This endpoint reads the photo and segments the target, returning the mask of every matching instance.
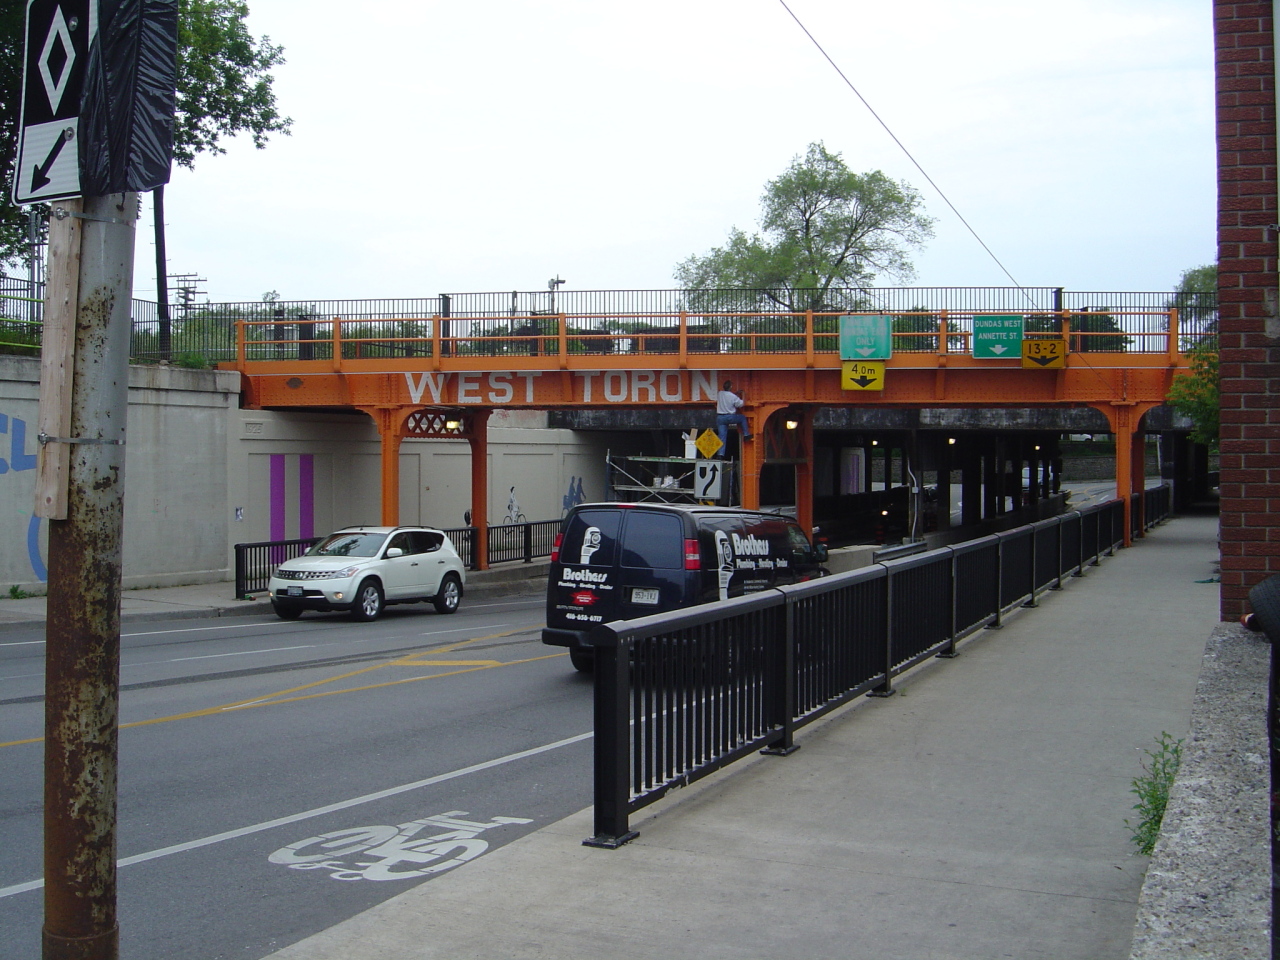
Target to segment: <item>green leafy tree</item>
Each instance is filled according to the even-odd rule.
[[[0,174],[5,180],[0,186],[0,265],[20,259],[26,252],[26,213],[24,209],[13,204],[10,197],[16,159],[21,92],[22,52],[25,4],[10,2],[0,5]]]
[[[255,39],[247,29],[248,5],[237,0],[179,0],[177,96],[174,131],[174,159],[177,164],[191,168],[198,153],[223,153],[222,139],[246,132],[260,149],[272,133],[288,134],[292,121],[278,113],[270,69],[284,63],[282,48],[271,44],[268,38]],[[29,253],[26,242],[26,209],[12,204],[10,189],[14,173],[21,84],[25,3],[13,2],[0,5],[0,173],[5,181],[0,187],[0,264],[26,260]]]
[[[224,153],[220,139],[246,132],[260,150],[273,132],[288,135],[292,120],[279,114],[269,70],[284,63],[283,47],[272,45],[268,37],[256,39],[249,33],[245,20],[249,13],[248,5],[238,0],[179,0],[178,68],[173,160],[180,165],[191,168],[198,153]]]
[[[1211,446],[1217,446],[1219,431],[1219,360],[1217,350],[1197,349],[1190,352],[1190,372],[1176,376],[1173,381],[1167,399],[1178,411],[1192,420],[1194,427],[1190,435],[1191,441]]]
[[[1092,352],[1124,352],[1132,340],[1112,315],[1104,309],[1091,310],[1087,309],[1073,313],[1070,320],[1070,350],[1075,353]],[[1062,322],[1058,316],[1050,314],[1033,314],[1026,317],[1024,328],[1027,333],[1057,333],[1061,336]]]
[[[1165,306],[1178,309],[1182,347],[1186,349],[1200,347],[1217,350],[1218,318],[1218,272],[1216,264],[1207,264],[1183,270],[1173,298]]]
[[[839,153],[829,152],[821,142],[810,145],[804,155],[795,157],[787,170],[764,187],[759,234],[750,235],[734,227],[726,244],[700,256],[694,255],[676,266],[675,277],[694,309],[760,311],[776,307],[786,311],[857,309],[864,304],[862,291],[881,274],[903,283],[915,276],[908,252],[933,236],[933,219],[925,215],[919,193],[905,181],[894,181],[879,170],[861,174],[850,171]]]

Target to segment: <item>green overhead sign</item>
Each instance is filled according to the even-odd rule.
[[[972,357],[982,359],[1021,358],[1024,324],[1024,317],[1020,315],[990,315],[973,317]]]
[[[840,357],[842,361],[888,360],[892,353],[892,325],[890,316],[848,315],[839,318],[839,339]]]

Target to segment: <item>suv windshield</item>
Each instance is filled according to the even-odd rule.
[[[375,557],[386,539],[386,533],[345,532],[333,534],[315,545],[307,552],[307,556]]]

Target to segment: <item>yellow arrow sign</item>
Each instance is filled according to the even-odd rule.
[[[885,382],[885,362],[871,361],[842,361],[841,386],[843,390],[883,391]]]
[[[1065,368],[1066,349],[1065,340],[1061,337],[1042,339],[1023,339],[1021,367],[1032,369]]]
[[[720,440],[716,432],[710,429],[705,429],[699,436],[695,443],[696,447],[705,459],[711,459],[724,445]]]

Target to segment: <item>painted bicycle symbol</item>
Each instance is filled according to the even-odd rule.
[[[458,819],[468,811],[451,811],[396,826],[383,825],[369,826],[333,831],[293,843],[270,854],[269,861],[297,870],[326,870],[332,879],[381,881],[407,879],[441,873],[475,858],[488,849],[487,841],[475,838],[482,832],[500,826],[532,823],[527,818],[496,817],[486,823]],[[429,826],[444,831],[426,836],[418,835]]]

